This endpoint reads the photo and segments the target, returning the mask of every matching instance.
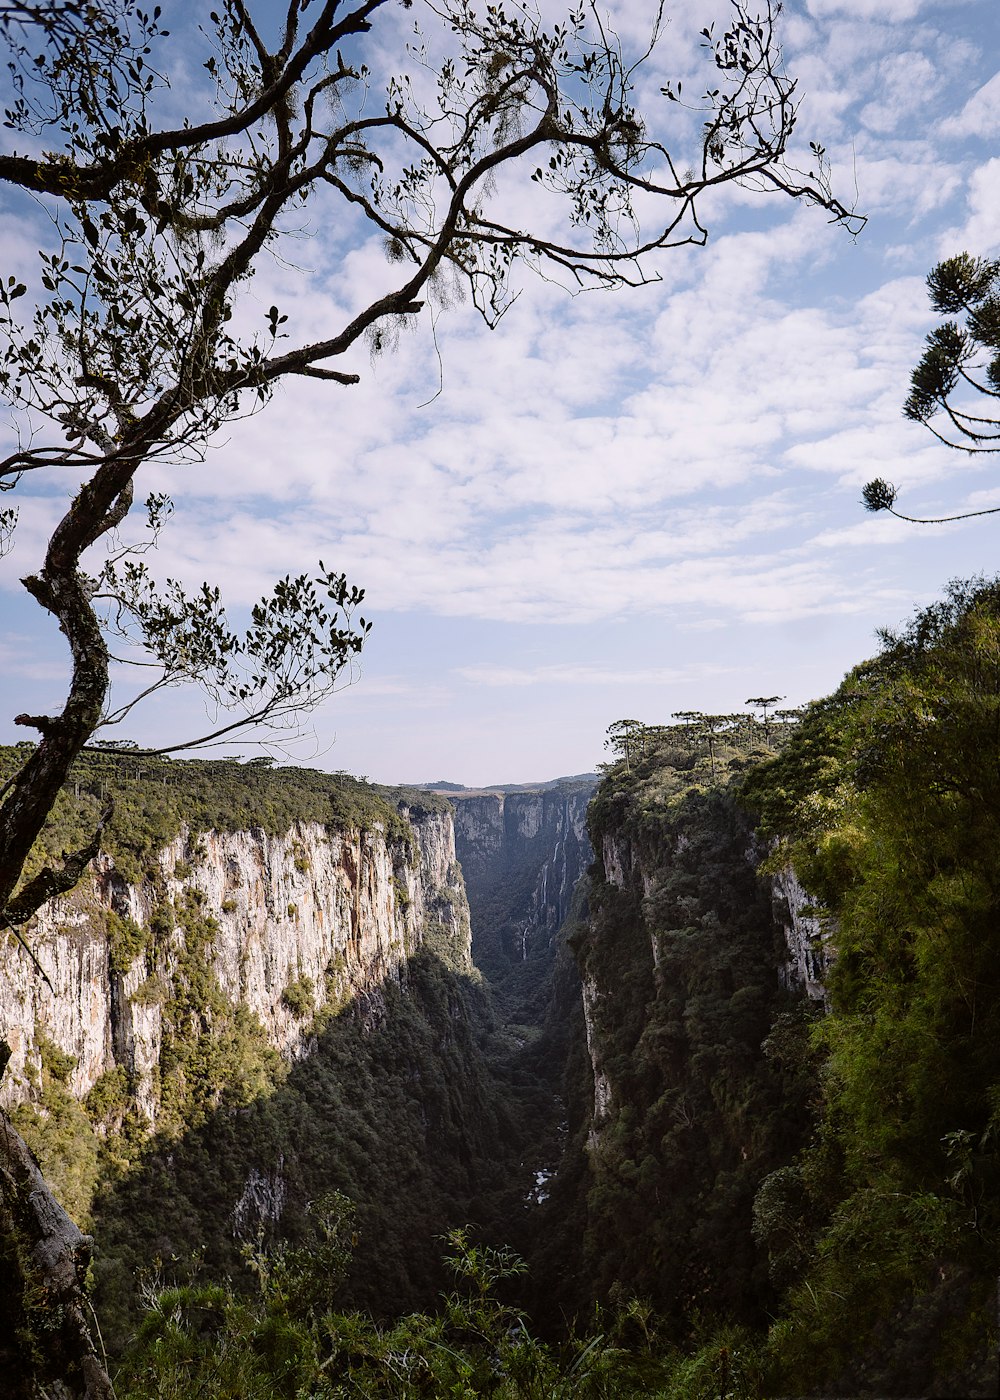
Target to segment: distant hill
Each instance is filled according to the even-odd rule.
[[[598,780],[598,773],[592,772],[562,777],[546,781],[517,784],[489,784],[475,787],[444,781],[431,782],[417,785],[423,790],[444,794],[464,794],[533,792],[553,789],[565,786],[595,786]]]

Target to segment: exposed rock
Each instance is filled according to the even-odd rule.
[[[586,829],[586,813],[593,785],[584,785],[505,794],[497,793],[454,797],[456,845],[476,923],[475,960],[499,974],[504,966],[523,961],[549,946],[567,916],[574,887],[593,857]]]
[[[826,1002],[825,980],[831,959],[830,939],[832,934],[831,926],[810,911],[812,901],[790,866],[772,878],[774,891],[778,901],[789,955],[787,963],[780,973],[783,986],[803,991],[810,1000]]]
[[[593,1076],[593,1111],[587,1144],[593,1149],[598,1145],[600,1131],[607,1119],[611,1105],[612,1093],[611,1081],[603,1066],[601,1040],[597,1026],[596,1008],[601,995],[594,978],[583,978],[582,983],[582,999],[587,1048],[590,1058]]]
[[[278,1221],[281,1217],[287,1194],[287,1184],[283,1175],[284,1157],[280,1155],[275,1170],[266,1174],[255,1167],[251,1167],[243,1192],[232,1212],[234,1236],[246,1237],[256,1225]]]
[[[601,846],[601,857],[606,881],[620,889],[626,888],[627,874],[631,872],[634,858],[631,846],[626,840],[605,832]]]
[[[404,980],[406,959],[421,946],[430,928],[442,926],[461,971],[471,972],[469,919],[450,813],[422,812],[411,819],[413,841],[388,841],[382,829],[338,834],[316,824],[297,824],[281,837],[260,830],[190,834],[186,830],[158,853],[152,878],[128,885],[105,854],[96,859],[91,879],[42,910],[27,936],[54,989],[54,996],[21,951],[11,946],[0,994],[0,1035],[12,1053],[0,1086],[0,1102],[8,1107],[37,1095],[45,1041],[76,1061],[65,1082],[82,1099],[106,1072],[120,1066],[129,1073],[140,1108],[151,1123],[157,1112],[156,1070],[162,1041],[162,1004],[186,937],[173,912],[192,896],[217,926],[204,953],[228,1003],[248,1008],[260,1021],[268,1045],[290,1060],[307,1050],[306,1030],[312,1010],[370,993],[387,979]],[[139,948],[115,951],[114,919],[126,920]]]

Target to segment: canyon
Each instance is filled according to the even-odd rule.
[[[533,1324],[555,1339],[596,1304],[622,1328],[655,1316],[662,1365],[707,1324],[712,1371],[738,1334],[745,1356],[770,1356],[805,1394],[819,1375],[830,1394],[884,1392],[932,1371],[971,1394],[988,1393],[993,1371],[983,1340],[990,1278],[952,1200],[982,1170],[988,1148],[947,1129],[952,1108],[942,1100],[928,1144],[969,1157],[940,1200],[934,1274],[897,1262],[854,1353],[842,1344],[855,1278],[844,1200],[904,1216],[874,1225],[868,1252],[897,1248],[908,1262],[915,1194],[871,1194],[838,1144],[862,1132],[836,1097],[854,1065],[835,1056],[869,1031],[849,999],[871,996],[855,970],[884,934],[852,948],[858,922],[883,908],[851,863],[860,830],[800,780],[796,744],[838,782],[831,712],[821,710],[763,754],[749,754],[753,732],[706,754],[686,726],[650,731],[640,761],[609,764],[601,780],[562,780],[527,790],[377,789],[345,776],[226,763],[165,765],[151,774],[118,757],[95,755],[54,823],[54,842],[115,783],[119,816],[88,877],[25,930],[38,967],[9,939],[0,1023],[7,1054],[1,1099],[69,1213],[94,1235],[93,1292],[111,1358],[126,1355],[145,1299],[161,1287],[192,1288],[202,1273],[245,1295],[247,1262],[313,1257],[319,1208],[342,1220],[350,1241],[335,1304],[381,1320],[427,1310],[449,1288],[441,1241],[461,1225],[498,1261],[510,1245],[531,1269],[517,1295]],[[832,1270],[842,1322],[811,1349],[816,1323],[796,1280],[821,1281]],[[832,813],[829,828],[803,828],[800,811]],[[867,1071],[853,1094],[881,1093],[882,1080]]]
[[[521,1241],[540,1173],[553,1170],[558,1132],[558,1066],[526,1068],[545,1008],[525,1005],[551,977],[572,892],[591,858],[584,820],[592,784],[443,798],[413,791],[363,794],[364,815],[220,826],[193,823],[185,791],[149,823],[169,839],[125,837],[100,855],[76,890],[46,906],[25,933],[36,964],[10,939],[0,998],[0,1036],[9,1052],[0,1098],[73,1215],[96,1233],[95,1272],[112,1339],[127,1326],[142,1260],[199,1251],[219,1269],[238,1269],[240,1248],[260,1233],[296,1239],[308,1226],[309,1201],[331,1187],[352,1197],[361,1227],[349,1286],[358,1305],[402,1308],[426,1301],[440,1281],[439,1238],[447,1226],[474,1218]],[[281,791],[283,775],[231,765],[211,771],[233,789]],[[164,791],[117,764],[128,803],[150,806]],[[522,982],[502,1008],[479,966],[491,968],[494,984]],[[167,795],[188,780],[183,765],[172,765]],[[385,1226],[392,1215],[408,1247],[400,1251]],[[102,758],[101,795],[115,764]],[[335,808],[343,781],[329,780]]]

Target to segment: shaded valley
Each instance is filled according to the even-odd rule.
[[[504,792],[378,790],[346,777],[231,763],[142,763],[125,753],[86,753],[46,840],[65,843],[111,790],[118,809],[91,877],[43,913],[30,934],[51,991],[19,952],[0,1000],[9,1060],[1,1089],[13,1118],[72,1214],[95,1234],[94,1293],[124,1396],[216,1394],[591,1396],[982,1395],[995,1394],[1000,984],[996,974],[1000,605],[995,584],[956,586],[823,700],[801,712],[685,715],[666,725],[612,725],[612,759],[599,778]],[[17,1289],[7,1292],[2,1334],[10,1369],[38,1318]]]

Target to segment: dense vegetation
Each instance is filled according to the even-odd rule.
[[[815,1030],[814,1043],[824,1059],[814,1138],[794,1162],[767,1185],[759,1204],[758,1231],[792,1279],[771,1342],[787,1390],[822,1384],[851,1393],[995,1393],[997,1249],[1000,1201],[1000,960],[1000,583],[952,584],[944,600],[917,615],[901,632],[884,634],[882,655],[852,672],[834,696],[813,708],[783,756],[747,782],[746,793],[778,847],[771,860],[791,859],[833,929],[837,956],[829,975],[830,1013]]]
[[[546,960],[533,996],[511,983],[498,1010],[449,949],[446,924],[397,983],[314,1019],[315,1051],[290,1069],[264,1050],[251,1017],[214,1006],[212,986],[190,977],[191,1000],[210,1010],[201,1036],[167,1038],[188,1086],[155,1142],[130,1136],[125,1083],[101,1081],[81,1109],[66,1089],[67,1057],[46,1041],[34,1126],[40,1151],[71,1141],[61,1187],[84,1198],[95,1172],[104,1184],[95,1206],[98,1296],[119,1346],[132,1326],[131,1277],[143,1278],[148,1311],[121,1358],[120,1395],[323,1396],[667,1397],[672,1400],[791,1395],[995,1394],[1000,1154],[1000,583],[975,582],[949,590],[801,717],[698,717],[656,728],[625,721],[588,817],[597,860],[576,895],[560,958]],[[781,985],[786,918],[768,874],[791,865],[807,890],[830,947],[824,1004]],[[332,807],[312,779],[255,769],[258,821]],[[210,821],[212,773],[191,764],[191,790],[144,803],[147,819]],[[341,801],[383,823],[400,798],[345,784]],[[217,1228],[253,1173],[257,1192],[243,1229]],[[528,874],[520,868],[489,895],[497,909],[524,896]],[[196,950],[207,917],[195,898],[175,911]],[[531,1176],[546,1143],[556,1172],[539,1190]],[[310,987],[289,987],[298,1015],[312,1017]],[[579,1017],[580,978],[586,991],[589,1042]],[[567,1120],[553,1137],[553,1103]],[[94,768],[129,759],[93,755]]]
[[[517,1164],[524,1136],[508,1097],[490,1074],[481,1043],[488,1035],[488,1012],[475,985],[458,977],[441,957],[429,951],[409,960],[404,990],[391,980],[337,1015],[318,1018],[314,1051],[289,1069],[268,1052],[256,1051],[257,1083],[234,1071],[237,1053],[245,1064],[261,1041],[228,1042],[233,1061],[206,1067],[216,1086],[227,1071],[226,1088],[208,1113],[192,1113],[183,1133],[163,1131],[145,1146],[131,1170],[107,1178],[95,1204],[94,1228],[102,1250],[95,1265],[99,1301],[120,1340],[133,1307],[134,1280],[182,1283],[197,1277],[250,1279],[240,1265],[241,1247],[257,1239],[261,1248],[302,1244],[310,1232],[309,1204],[333,1190],[349,1194],[354,1204],[354,1248],[339,1297],[382,1318],[430,1302],[443,1284],[438,1238],[459,1219],[478,1220],[496,1234],[522,1209],[529,1181]]]
[[[648,1310],[637,1303],[611,1314],[596,1310],[592,1321],[603,1330],[566,1336],[558,1345],[538,1339],[523,1311],[505,1296],[525,1267],[513,1251],[475,1244],[463,1229],[448,1232],[446,1261],[455,1281],[434,1312],[410,1314],[382,1326],[369,1315],[337,1311],[329,1301],[349,1257],[350,1203],[334,1194],[317,1203],[314,1233],[309,1247],[269,1254],[247,1249],[246,1263],[259,1282],[254,1296],[236,1295],[230,1286],[204,1284],[166,1290],[153,1299],[134,1347],[118,1377],[120,1400],[187,1400],[206,1393],[220,1400],[273,1400],[277,1398],[421,1400],[425,1396],[504,1400],[635,1400],[655,1393],[665,1400],[713,1400],[718,1395],[750,1396],[759,1378],[758,1360],[745,1334],[731,1331],[689,1357],[662,1343]]]
[[[47,860],[88,842],[103,812],[112,809],[102,842],[125,880],[139,881],[147,871],[152,856],[186,827],[194,834],[208,830],[234,831],[259,828],[272,835],[286,832],[297,822],[314,822],[334,830],[369,830],[378,823],[391,839],[409,840],[410,829],[398,811],[400,803],[422,810],[447,810],[446,800],[433,794],[402,788],[379,788],[350,775],[293,767],[273,768],[269,759],[176,760],[132,754],[128,748],[86,748],[74,763],[69,780],[24,872],[27,879]],[[0,747],[0,786],[19,769],[31,746]]]

